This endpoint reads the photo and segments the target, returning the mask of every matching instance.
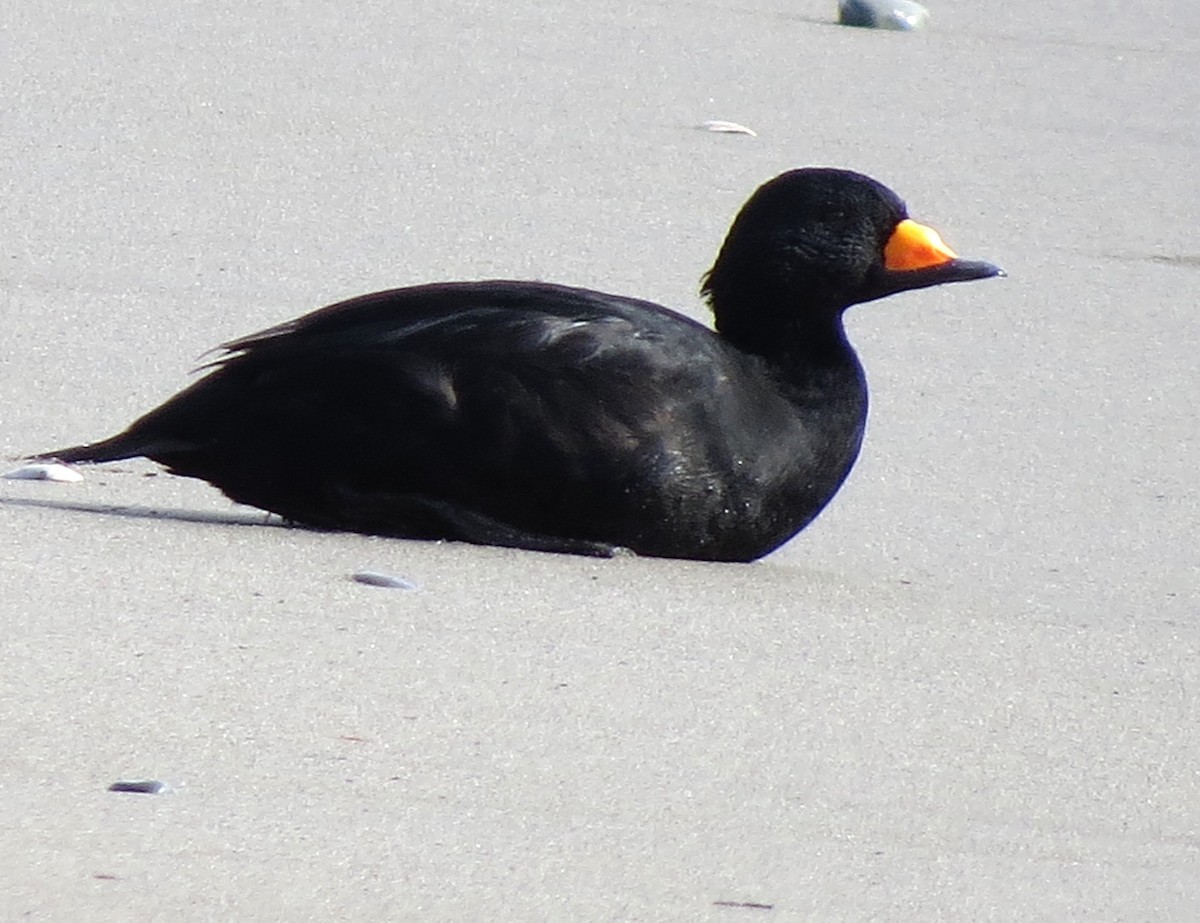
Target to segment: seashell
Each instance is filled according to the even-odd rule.
[[[113,783],[108,787],[108,791],[115,792],[149,794],[161,794],[170,790],[170,786],[166,783],[158,780],[120,780]]]
[[[731,133],[744,134],[753,137],[757,137],[757,133],[753,130],[740,124],[728,121],[720,120],[709,120],[699,124],[698,128],[712,132],[719,133]]]
[[[37,480],[61,482],[78,482],[83,480],[83,476],[73,469],[60,463],[35,463],[26,465],[4,474],[3,478],[22,480]]]
[[[359,571],[351,575],[351,580],[365,585],[386,588],[411,590],[416,588],[415,584],[403,578],[375,571]]]
[[[911,0],[839,0],[839,22],[844,25],[859,27],[903,31],[913,31],[924,27],[929,17],[929,12],[925,7]]]

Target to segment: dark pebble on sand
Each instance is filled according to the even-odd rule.
[[[113,792],[150,794],[162,794],[169,789],[167,783],[157,780],[120,780],[113,783],[108,787],[108,791]]]

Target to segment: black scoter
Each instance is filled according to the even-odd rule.
[[[74,464],[146,456],[178,474],[206,480],[235,500],[314,527],[411,538],[448,539],[545,551],[605,555],[625,549],[644,555],[722,561],[756,560],[792,538],[822,510],[842,484],[859,453],[868,405],[864,372],[842,329],[845,308],[902,291],[1003,274],[990,263],[959,259],[933,230],[911,220],[900,197],[868,176],[839,169],[807,168],[789,171],[762,185],[741,209],[701,289],[715,316],[715,331],[655,303],[584,289],[527,281],[454,282],[403,288],[356,297],[231,342],[206,376],[109,439],[39,455]]]

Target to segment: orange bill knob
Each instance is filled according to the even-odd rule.
[[[884,249],[885,267],[893,271],[906,271],[922,269],[945,264],[957,258],[957,254],[947,246],[936,230],[909,219],[904,219],[895,228]]]

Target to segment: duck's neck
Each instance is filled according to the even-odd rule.
[[[857,356],[846,337],[841,312],[835,312],[803,322],[791,318],[785,323],[764,323],[761,313],[755,318],[758,323],[742,325],[731,321],[718,312],[716,326],[723,338],[741,351],[757,356],[770,367],[778,380],[794,392],[797,402],[803,404],[828,405],[831,395],[865,410],[866,386],[864,373]]]

